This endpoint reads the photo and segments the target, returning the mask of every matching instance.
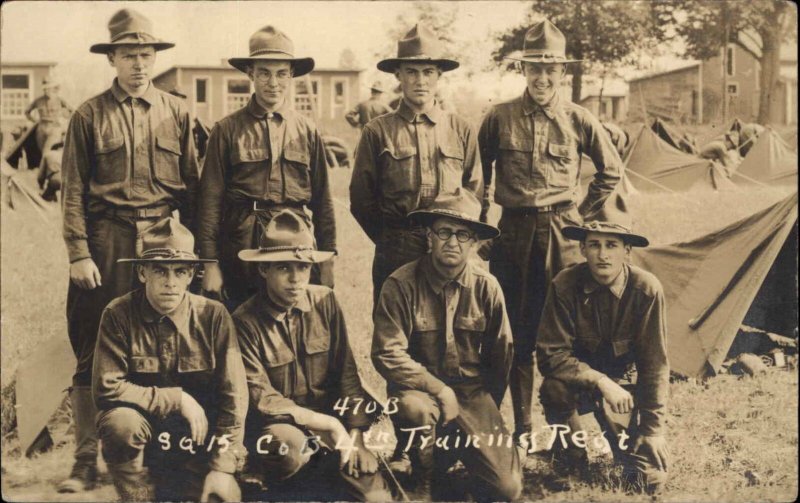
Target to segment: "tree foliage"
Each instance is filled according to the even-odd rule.
[[[458,13],[458,5],[454,3],[416,1],[396,17],[387,30],[388,42],[378,49],[375,55],[379,58],[384,58],[396,55],[397,41],[403,38],[408,31],[417,23],[423,24],[430,28],[443,43],[444,57],[456,59],[459,51],[455,39],[455,25]]]
[[[565,35],[567,44],[566,48],[568,57],[585,60],[570,66],[573,73],[573,101],[577,102],[580,97],[583,73],[602,70],[602,74],[613,68],[635,64],[641,51],[649,49],[655,45],[661,32],[656,29],[649,2],[632,0],[599,0],[590,2],[583,0],[534,0],[531,4],[531,10],[523,23],[509,32],[497,36],[499,45],[493,53],[494,61],[499,65],[506,64],[504,58],[516,51],[521,51],[525,34],[532,24],[539,19],[546,18],[555,24]]]

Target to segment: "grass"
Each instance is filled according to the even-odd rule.
[[[763,376],[739,379],[725,374],[704,382],[679,381],[671,384],[670,413],[666,424],[672,459],[669,482],[661,498],[665,501],[791,501],[797,496],[798,372],[773,370]],[[56,413],[52,421],[55,449],[30,460],[21,456],[10,418],[13,405],[9,384],[20,360],[35,350],[39,343],[53,337],[66,337],[64,309],[67,283],[67,259],[60,233],[59,212],[53,211],[52,221],[46,222],[32,212],[10,211],[2,209],[2,369],[3,399],[2,488],[4,498],[20,501],[105,501],[116,496],[108,483],[92,492],[72,497],[55,493],[53,486],[69,472],[73,446],[66,409]],[[656,244],[688,240],[728,224],[765,207],[787,195],[781,188],[684,196],[665,194],[638,195],[629,200],[637,228]],[[371,280],[372,244],[349,215],[348,190],[350,170],[340,169],[331,171],[332,190],[335,201],[340,254],[337,258],[337,295],[345,313],[356,359],[365,382],[383,396],[384,383],[374,370],[368,356],[372,332],[371,311]],[[550,475],[550,467],[536,456],[529,456],[525,466],[525,499],[551,501],[645,501],[645,497],[620,493],[617,470],[606,455],[592,451],[590,480],[580,481],[571,492],[549,492],[544,485]],[[534,403],[534,425],[544,425],[541,407]],[[510,401],[507,397],[501,410],[511,426]],[[379,428],[391,429],[385,422]]]

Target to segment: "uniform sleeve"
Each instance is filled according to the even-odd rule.
[[[186,187],[186,191],[181,195],[180,218],[181,222],[195,235],[197,230],[195,226],[197,196],[200,172],[197,158],[189,113],[184,107],[179,107],[179,115],[181,153],[179,164],[181,179]]]
[[[220,307],[220,312],[215,321],[215,350],[217,366],[215,370],[216,377],[218,414],[213,432],[218,438],[226,435],[230,443],[226,449],[220,449],[226,444],[218,444],[212,453],[209,462],[211,469],[233,474],[243,465],[246,452],[243,443],[245,422],[248,406],[248,397],[246,377],[235,328],[232,319],[225,309]]]
[[[624,173],[624,167],[620,157],[609,136],[598,120],[589,113],[584,113],[581,120],[582,129],[581,133],[581,150],[591,158],[596,168],[596,173],[588,188],[587,196],[581,204],[579,210],[583,217],[599,209],[620,181]]]
[[[312,212],[312,219],[318,250],[336,252],[336,229],[333,202],[330,191],[328,168],[325,156],[325,148],[318,130],[314,129],[313,134],[313,148],[310,159],[310,163],[312,190],[311,199],[309,206]]]
[[[539,369],[543,376],[557,379],[574,386],[588,390],[594,389],[598,381],[606,375],[595,370],[574,356],[573,345],[576,334],[576,328],[572,315],[576,310],[570,303],[560,297],[555,286],[551,283],[544,306],[537,339],[537,357]]]
[[[358,127],[360,123],[358,119],[359,117],[359,105],[358,105],[350,111],[345,115],[345,118],[350,125],[354,127]]]
[[[374,242],[379,238],[383,227],[381,214],[377,196],[377,165],[379,154],[379,139],[371,127],[364,127],[355,153],[354,168],[349,188],[350,198],[350,209],[353,216],[370,239]]]
[[[32,112],[37,109],[40,99],[41,98],[36,98],[38,99],[33,100],[26,109],[25,112],[25,116],[30,120],[35,122],[35,118],[32,116]]]
[[[172,387],[142,386],[131,383],[128,379],[129,372],[128,357],[131,353],[129,345],[129,328],[123,320],[118,319],[113,310],[107,309],[102,314],[95,349],[92,372],[94,401],[98,409],[105,410],[120,406],[134,406],[158,418],[164,418],[168,415],[180,410],[182,391],[181,387]]]
[[[309,409],[299,406],[292,400],[284,396],[272,386],[264,365],[265,358],[259,348],[258,339],[259,335],[241,320],[234,318],[246,377],[249,397],[249,410],[255,412],[266,424],[290,421],[303,427],[314,413]]]
[[[479,146],[480,160],[482,166],[483,188],[481,220],[485,223],[490,206],[489,194],[493,179],[493,168],[497,157],[498,145],[498,122],[496,113],[493,107],[487,114],[483,120],[478,135],[478,142]]]
[[[478,145],[477,138],[472,126],[466,125],[463,136],[463,140],[465,151],[463,170],[462,186],[474,194],[478,200],[483,200],[484,196],[484,184],[482,171],[479,166]]]
[[[489,391],[498,407],[500,407],[508,385],[513,356],[513,345],[512,334],[502,291],[498,285],[489,292],[486,329],[481,346],[481,357],[482,374],[485,379],[485,387]]]
[[[66,112],[66,117],[69,117],[74,111],[74,109],[70,106],[68,102],[61,98],[61,103],[62,107]]]
[[[196,221],[197,237],[200,258],[217,259],[219,254],[219,234],[224,193],[225,189],[225,173],[228,156],[229,145],[226,136],[223,123],[218,123],[211,131],[207,144],[206,154],[200,179]]]
[[[411,389],[427,392],[432,395],[437,395],[446,385],[432,374],[421,364],[413,359],[408,352],[408,339],[412,331],[414,311],[410,298],[404,294],[395,278],[391,277],[384,284],[374,314],[374,329],[371,354],[373,363],[376,369],[386,380]]]
[[[659,284],[656,294],[650,299],[641,317],[641,327],[640,334],[635,337],[635,344],[637,379],[635,403],[640,413],[640,432],[645,435],[657,435],[662,433],[664,428],[664,418],[666,413],[669,387],[669,365],[667,355],[667,343],[666,308],[663,291]]]
[[[68,126],[62,160],[62,197],[63,235],[66,245],[70,263],[87,258],[91,258],[88,243],[86,219],[87,197],[91,173],[91,167],[95,162],[93,154],[94,140],[91,121],[79,112],[75,112],[72,117]]]

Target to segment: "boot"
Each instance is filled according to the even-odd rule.
[[[432,489],[434,474],[434,467],[433,446],[429,445],[424,449],[415,446],[410,455],[410,459],[413,478],[416,483],[412,497],[413,501],[433,501]]]
[[[143,466],[143,453],[141,452],[135,458],[129,461],[117,464],[108,464],[108,470],[112,477],[114,485],[121,501],[144,502],[155,501],[155,489],[153,485],[150,481],[147,473]]]
[[[570,436],[566,436],[568,446],[564,448],[558,439],[553,446],[552,457],[554,476],[552,483],[551,490],[560,491],[568,491],[573,488],[575,480],[586,479],[588,476],[588,454],[586,449],[579,447],[572,442]],[[577,431],[583,428],[577,412],[575,412],[567,419],[566,424],[570,427],[571,431]]]
[[[408,440],[408,434],[404,432],[400,432],[398,427],[396,430],[397,434],[397,442],[391,458],[388,463],[388,467],[395,475],[410,476],[412,471],[412,467],[410,458],[408,454],[405,450]]]
[[[70,476],[59,484],[56,490],[60,493],[74,493],[89,490],[94,487],[97,477],[97,436],[95,422],[97,411],[94,404],[90,386],[74,386],[70,392],[70,398],[75,426],[75,439],[76,443],[75,460]]]
[[[522,364],[514,363],[511,370],[509,381],[513,407],[515,428],[515,438],[518,440],[521,434],[531,431],[531,408],[533,388],[534,374],[533,364]]]

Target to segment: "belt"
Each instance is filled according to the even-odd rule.
[[[290,209],[303,210],[306,206],[301,203],[278,203],[254,199],[244,198],[229,198],[229,204],[247,208],[254,212],[258,212],[273,211],[277,209]]]
[[[520,216],[529,216],[541,213],[553,212],[558,213],[570,209],[575,206],[575,202],[568,202],[536,207],[515,207],[503,208],[503,214],[506,214]]]
[[[168,205],[162,205],[160,206],[141,208],[122,208],[112,207],[106,208],[103,212],[105,215],[114,217],[140,219],[150,219],[163,218],[167,216],[172,212],[172,208]]]

